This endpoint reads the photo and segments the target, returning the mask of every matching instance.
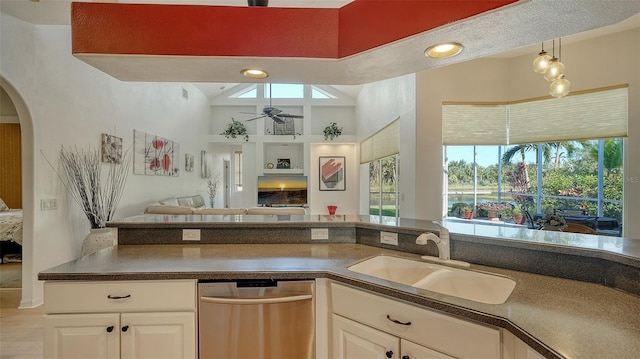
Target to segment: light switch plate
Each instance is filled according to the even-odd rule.
[[[200,241],[200,229],[183,229],[183,241]]]
[[[381,231],[380,234],[380,242],[384,244],[393,245],[397,246],[398,244],[398,237],[397,233],[394,233]]]
[[[312,228],[311,231],[311,239],[314,240],[328,240],[329,238],[328,228]]]

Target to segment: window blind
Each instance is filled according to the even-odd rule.
[[[398,118],[385,127],[360,143],[360,148],[361,158],[360,163],[367,163],[377,159],[397,154],[399,153],[399,118]]]
[[[482,145],[497,145],[506,144],[508,140],[507,103],[479,104],[459,104],[451,103],[443,106],[442,110],[443,142],[444,145],[465,145],[469,144]]]
[[[503,104],[497,103],[443,103],[442,113],[443,127],[443,145],[491,145],[532,143],[622,137],[627,136],[628,113],[628,84],[612,87],[576,92],[562,99],[548,98],[517,101]]]

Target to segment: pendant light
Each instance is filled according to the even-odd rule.
[[[550,85],[550,89],[549,94],[554,97],[558,98],[562,98],[566,96],[570,92],[571,88],[571,82],[562,75],[557,79],[553,81]]]
[[[542,43],[541,47],[541,51],[533,62],[533,71],[540,74],[543,74],[546,70],[549,64],[550,59],[551,61],[551,56],[548,55],[544,49],[544,43]]]
[[[555,39],[553,42],[553,56],[549,62],[548,66],[544,72],[543,77],[548,81],[553,81],[559,78],[564,75],[565,70],[565,66],[559,59],[555,57]],[[559,43],[559,51],[561,51],[561,43]]]

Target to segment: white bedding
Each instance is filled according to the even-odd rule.
[[[16,210],[0,211],[0,241],[13,241],[21,245],[22,244],[23,222],[23,212],[20,208]]]

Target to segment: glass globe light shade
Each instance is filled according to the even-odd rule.
[[[540,74],[543,74],[546,70],[552,57],[549,55],[543,50],[537,55],[539,56],[535,58],[533,62],[533,71]]]
[[[551,82],[559,78],[564,75],[565,69],[565,65],[556,58],[552,58],[549,63],[547,68],[543,75],[546,80]]]
[[[569,94],[571,87],[571,82],[562,76],[551,83],[550,88],[549,94],[554,97],[558,98],[562,98]]]

